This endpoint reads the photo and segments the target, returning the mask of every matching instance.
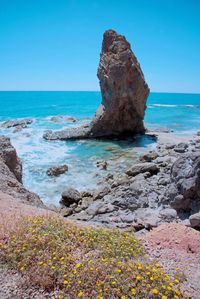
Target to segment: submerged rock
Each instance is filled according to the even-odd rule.
[[[59,116],[52,116],[49,120],[52,122],[72,122],[72,123],[76,122],[76,119],[75,118],[70,116],[65,116],[61,115]]]
[[[62,166],[52,167],[47,170],[47,175],[50,176],[58,176],[68,171],[68,166],[66,165],[60,165]]]
[[[58,139],[62,140],[86,138],[107,137],[130,135],[132,135],[145,132],[143,121],[146,107],[146,102],[149,92],[149,88],[145,81],[143,73],[137,60],[130,46],[125,37],[112,30],[108,30],[104,33],[100,60],[98,70],[98,77],[100,81],[100,85],[102,96],[102,103],[96,113],[91,123],[87,126],[69,129],[55,132],[49,131],[44,134],[44,138],[48,140],[54,140]]]
[[[28,124],[30,124],[34,121],[30,119],[22,119],[20,120],[12,120],[4,122],[1,126],[4,128],[19,127],[22,129],[22,128],[26,128]]]

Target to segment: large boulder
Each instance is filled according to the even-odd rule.
[[[178,210],[184,210],[193,213],[197,212],[200,208],[200,152],[191,153],[185,154],[176,160],[171,169],[171,183],[172,183],[170,187],[167,191],[168,198],[172,207]]]
[[[82,138],[87,138],[106,137],[130,135],[145,132],[143,121],[146,107],[146,102],[149,92],[149,88],[145,81],[143,73],[130,45],[124,36],[120,35],[112,30],[108,30],[104,33],[100,60],[98,70],[98,75],[102,96],[102,102],[91,123],[83,128],[83,127],[69,129],[62,131],[52,132],[49,131],[44,134],[44,138],[48,140],[62,139],[62,140]]]
[[[78,203],[81,199],[81,193],[77,190],[73,188],[69,187],[71,188],[68,188],[64,191],[62,193],[62,197],[60,201],[61,204],[67,207],[68,207],[73,204],[78,204]]]

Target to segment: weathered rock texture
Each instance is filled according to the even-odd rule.
[[[22,119],[20,120],[13,120],[7,121],[2,124],[2,127],[5,128],[17,127],[26,128],[27,126],[28,125],[32,123],[34,121],[30,119]]]
[[[168,195],[170,200],[171,206],[178,210],[184,210],[190,212],[198,212],[200,207],[200,152],[198,151],[194,153],[188,153],[183,155],[176,161],[172,167],[171,172],[171,178],[172,184],[168,190]]]
[[[43,204],[40,199],[36,194],[29,191],[23,186],[21,182],[22,178],[22,167],[20,159],[18,157],[14,148],[11,144],[9,138],[0,135],[0,190],[5,194],[10,195],[17,200],[22,202],[27,203],[43,206]]]
[[[133,166],[122,176],[109,174],[99,181],[99,189],[94,192],[91,197],[82,194],[77,204],[66,202],[70,208],[71,219],[75,219],[81,221],[87,221],[107,226],[116,226],[122,228],[133,227],[137,230],[145,229],[150,229],[159,225],[162,223],[179,222],[185,225],[200,228],[200,175],[200,154],[199,149],[200,143],[200,139],[188,140],[187,143],[179,142],[178,135],[174,140],[169,142],[159,141],[155,149],[144,155],[139,158],[140,163],[136,164],[133,161]],[[182,148],[184,153],[177,152],[176,148]],[[166,137],[170,134],[165,133]]]
[[[147,97],[149,93],[149,89],[144,79],[143,73],[137,60],[131,49],[130,45],[124,37],[111,30],[109,30],[104,33],[101,56],[98,71],[98,77],[100,81],[100,85],[102,96],[102,103],[96,114],[91,131],[96,136],[118,135],[126,133],[143,133],[144,131],[143,120]]]
[[[17,154],[15,148],[11,145],[10,140],[9,138],[2,136],[0,136],[0,157],[7,166],[11,172],[15,175],[16,179],[20,182],[22,181],[22,165],[20,160],[17,156]]]
[[[145,129],[143,124],[144,114],[146,107],[146,101],[149,93],[149,89],[145,81],[143,73],[137,60],[131,49],[130,45],[127,41],[125,37],[118,34],[112,30],[108,30],[104,34],[100,59],[98,70],[98,77],[100,81],[100,85],[102,96],[102,103],[96,113],[94,118],[90,124],[84,127],[65,130],[61,132],[55,132],[49,131],[43,135],[46,140],[53,140],[58,139],[65,140],[70,139],[85,138],[108,137],[124,135],[131,135],[139,133],[144,133]]]

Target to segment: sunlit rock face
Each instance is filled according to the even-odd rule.
[[[118,34],[112,30],[108,30],[104,33],[98,71],[98,75],[102,96],[102,102],[92,121],[88,125],[53,132],[51,131],[45,132],[44,137],[47,140],[66,140],[73,139],[96,138],[100,137],[107,138],[118,136],[117,137],[137,134],[145,131],[143,122],[146,105],[146,101],[149,94],[149,89],[140,66],[125,37]]]
[[[94,136],[105,136],[127,134],[140,133],[144,133],[144,126],[143,124],[144,114],[146,107],[146,101],[149,94],[149,89],[140,66],[125,37],[118,34],[114,30],[109,30],[104,33],[103,39],[102,48],[98,70],[98,77],[100,81],[100,85],[102,96],[102,103],[96,113],[96,115],[92,123],[91,131]]]

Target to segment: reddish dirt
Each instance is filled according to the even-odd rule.
[[[7,228],[12,228],[16,223],[22,216],[44,215],[46,216],[55,215],[59,215],[54,212],[49,210],[26,204],[22,202],[17,199],[10,196],[0,191],[0,234],[6,232]]]
[[[162,225],[143,236],[141,238],[146,248],[148,253],[152,259],[156,258],[167,272],[173,276],[177,273],[176,268],[180,268],[180,276],[184,279],[182,285],[182,289],[190,295],[194,299],[200,299],[200,232],[193,229],[180,224],[173,223]]]

